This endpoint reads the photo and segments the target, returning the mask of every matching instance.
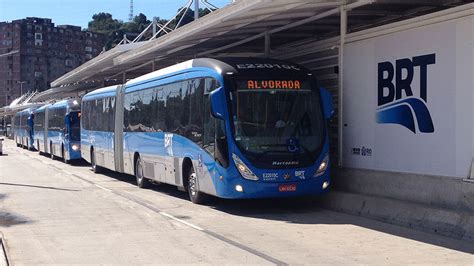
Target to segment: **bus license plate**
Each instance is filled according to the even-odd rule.
[[[279,192],[292,192],[296,191],[296,184],[286,184],[282,185],[279,185]]]

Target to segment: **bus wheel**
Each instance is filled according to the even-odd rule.
[[[205,203],[206,195],[198,190],[197,183],[197,176],[194,170],[194,166],[191,166],[188,175],[187,190],[191,201],[196,204],[201,204]]]
[[[66,153],[65,152],[64,147],[62,144],[62,149],[61,153],[62,153],[63,162],[67,164],[69,163],[69,161],[66,157]]]
[[[39,141],[38,139],[37,141],[37,148],[40,155],[43,155],[43,153],[40,148]]]
[[[96,164],[96,158],[94,150],[92,150],[91,153],[91,166],[94,173],[100,173],[101,171],[101,167]]]
[[[34,140],[28,139],[28,150],[32,151],[36,150],[35,149],[33,144]]]
[[[53,158],[53,161],[55,157],[53,151],[53,146],[51,142],[50,144],[50,148],[49,152],[50,150],[50,156],[52,160]]]
[[[143,167],[142,162],[139,156],[138,156],[135,163],[135,175],[137,182],[137,186],[140,188],[144,188],[149,187],[150,183],[148,179],[143,175]]]

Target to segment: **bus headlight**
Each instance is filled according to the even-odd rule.
[[[237,155],[233,154],[232,153],[232,157],[237,168],[240,173],[245,179],[254,180],[258,180],[258,178],[242,161]]]
[[[74,144],[73,144],[71,148],[73,149],[71,150],[78,151],[80,147],[78,146],[80,145]]]
[[[324,174],[329,164],[329,156],[327,153],[326,155],[319,166],[317,170],[313,176],[314,177],[318,177]]]

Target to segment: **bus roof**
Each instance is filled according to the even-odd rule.
[[[112,96],[115,96],[116,88],[117,90],[118,85],[112,85],[114,86],[103,87],[88,93],[84,95],[82,99],[85,100]]]
[[[15,115],[30,114],[32,114],[35,109],[33,108],[29,108],[22,110],[16,113]]]
[[[79,101],[76,99],[68,99],[66,100],[62,100],[48,106],[47,107],[51,109],[62,108],[77,106],[79,105],[80,101]]]
[[[152,72],[128,81],[125,85],[130,86],[160,78],[173,74],[188,71],[194,68],[206,68],[220,75],[231,74],[240,74],[250,76],[260,76],[264,73],[279,76],[283,74],[310,74],[310,71],[300,66],[290,62],[266,58],[244,57],[223,57],[219,58],[203,58],[193,59]]]
[[[46,109],[46,108],[50,106],[52,104],[47,104],[45,105],[44,105],[36,109],[35,112],[36,113],[40,112],[44,112]]]
[[[127,86],[131,86],[145,81],[152,80],[156,78],[166,76],[166,75],[182,71],[193,67],[193,61],[195,60],[189,60],[184,62],[161,69],[130,80],[126,83]]]

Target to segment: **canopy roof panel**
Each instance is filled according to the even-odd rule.
[[[330,0],[238,0],[233,3],[156,39],[134,43],[120,45],[98,56],[52,82],[53,89],[38,94],[34,100],[42,100],[80,93],[102,86],[122,83],[128,79],[137,77],[157,69],[198,57],[221,56],[267,56],[281,58],[287,47],[292,48],[298,44],[330,39],[339,35],[340,29],[340,6],[345,1],[348,12],[348,33],[412,18],[453,7],[468,4],[472,0],[350,0],[346,1]]]

